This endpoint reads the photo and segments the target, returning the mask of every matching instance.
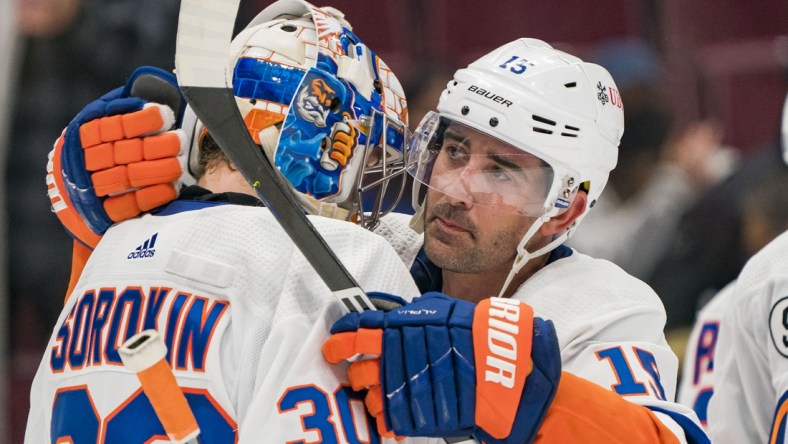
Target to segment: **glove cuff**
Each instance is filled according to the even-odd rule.
[[[526,379],[531,372],[533,365],[531,358],[531,339],[533,328],[533,309],[528,305],[515,299],[497,298],[489,298],[480,302],[475,310],[473,324],[473,335],[477,381],[476,394],[476,424],[495,438],[501,439],[510,435],[513,427],[516,413],[521,400]]]

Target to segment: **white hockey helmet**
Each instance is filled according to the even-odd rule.
[[[538,251],[530,253],[525,250],[525,244],[546,220],[566,210],[580,187],[588,193],[586,212],[598,199],[617,161],[618,144],[624,129],[623,107],[617,87],[608,72],[600,66],[582,61],[539,40],[522,38],[502,46],[462,69],[458,70],[441,95],[436,111],[425,116],[411,139],[409,150],[409,171],[418,182],[431,187],[432,163],[444,131],[450,125],[463,125],[538,158],[548,166],[547,183],[537,202],[500,196],[496,199],[487,198],[475,204],[507,202],[511,205],[500,205],[500,209],[538,217],[520,243],[514,273],[528,260],[552,250],[570,236],[586,213],[582,214],[570,228]],[[422,210],[417,185],[413,199],[419,215]]]
[[[385,63],[355,35],[341,12],[331,8],[318,8],[303,0],[279,0],[265,9],[232,40],[227,77],[232,83],[239,108],[253,139],[259,143],[281,173],[292,184],[307,212],[343,219],[358,217],[364,226],[371,227],[377,223],[377,217],[389,209],[381,209],[382,196],[386,191],[388,180],[404,172],[405,145],[407,137],[407,103],[400,83]],[[197,123],[196,138],[189,164],[190,171],[198,173],[197,150],[206,131]],[[375,199],[363,199],[374,208],[363,208],[361,192],[372,189],[379,192]]]

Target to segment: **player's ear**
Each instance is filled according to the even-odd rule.
[[[574,199],[566,211],[558,215],[551,218],[541,226],[539,231],[542,235],[549,236],[565,231],[577,218],[583,214],[586,208],[587,198],[588,198],[586,192],[582,191],[578,191]]]

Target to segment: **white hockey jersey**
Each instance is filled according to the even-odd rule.
[[[715,353],[723,312],[734,292],[734,281],[723,288],[698,312],[695,323],[689,337],[683,363],[682,377],[677,397],[678,402],[691,408],[695,411],[704,427],[708,426],[708,405],[714,391],[715,379],[714,371]]]
[[[563,370],[574,374],[620,394],[630,401],[649,407],[676,435],[681,442],[685,442],[685,431],[693,439],[705,440],[693,410],[674,402],[678,368],[678,360],[666,341],[663,333],[666,317],[663,305],[653,290],[641,281],[629,275],[611,262],[592,258],[565,247],[560,247],[551,255],[551,262],[528,279],[517,291],[515,297],[533,306],[535,315],[552,321],[557,332],[561,353]],[[393,214],[386,217],[376,232],[386,237],[400,254],[407,265],[412,265],[423,243],[422,237],[408,227],[409,216]]]
[[[714,362],[715,384],[709,407],[708,428],[714,443],[785,442],[786,415],[788,411],[788,253],[788,231],[776,238],[748,261],[738,278],[732,295],[725,307],[718,339]]]
[[[326,365],[320,349],[333,322],[343,314],[341,306],[268,211],[258,207],[180,200],[172,203],[162,212],[119,224],[108,231],[87,264],[56,325],[34,381],[25,442],[31,444],[66,442],[78,444],[169,442],[135,375],[123,368],[116,349],[134,333],[156,327],[168,344],[169,360],[200,425],[204,443],[265,443],[310,442],[341,443],[378,442],[373,420],[368,421],[362,398],[347,387],[344,367]],[[363,288],[411,297],[418,292],[406,268],[385,240],[353,224],[322,218],[310,219]],[[423,439],[410,442],[439,442]]]

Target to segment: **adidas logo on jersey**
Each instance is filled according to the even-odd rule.
[[[154,248],[158,234],[159,233],[155,233],[148,239],[144,243],[140,245],[133,251],[127,256],[127,259],[132,259],[149,258],[154,256],[155,252]]]

